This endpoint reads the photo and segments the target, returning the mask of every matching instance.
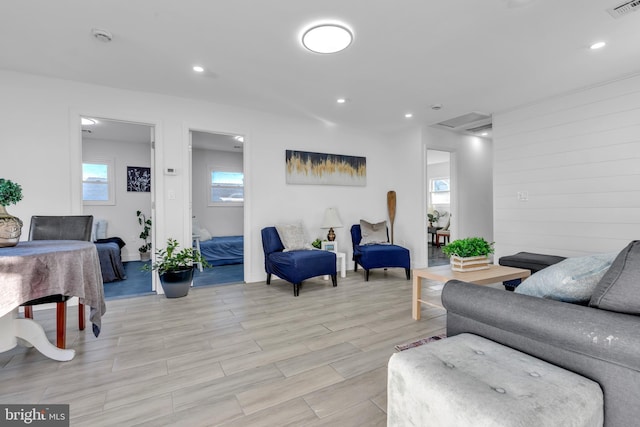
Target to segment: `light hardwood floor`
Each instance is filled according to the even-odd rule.
[[[439,307],[441,284],[425,281],[422,296],[433,301],[434,306],[422,305],[422,320],[414,321],[411,316],[411,281],[406,280],[402,269],[372,270],[369,282],[364,282],[362,270],[339,279],[337,288],[321,278],[305,280],[297,298],[293,297],[292,285],[275,279],[271,286],[261,283],[195,288],[185,298],[168,299],[163,296],[150,296],[108,301],[99,339],[92,336],[90,324],[85,331],[77,331],[77,309],[71,308],[68,315],[67,346],[76,350],[76,357],[70,362],[50,361],[36,350],[20,347],[0,354],[0,403],[70,403],[71,426],[323,426],[386,426],[387,364],[397,345],[445,332],[445,310]],[[55,335],[54,310],[36,311],[35,316],[53,342]]]

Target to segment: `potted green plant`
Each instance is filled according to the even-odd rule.
[[[139,248],[140,257],[141,261],[149,261],[151,253],[150,252],[152,246],[149,240],[151,231],[152,222],[151,218],[146,218],[145,214],[138,210],[136,213],[139,223],[143,228],[139,236],[145,243]]]
[[[5,207],[12,204],[17,204],[22,198],[22,189],[20,185],[4,178],[0,178],[0,247],[9,247],[16,246],[19,241],[23,224],[19,218],[11,215],[7,212]]]
[[[446,245],[442,250],[444,254],[450,258],[451,269],[454,271],[475,271],[489,268],[489,254],[494,253],[493,242],[489,242],[483,238],[479,237],[471,237],[467,238],[455,240]]]
[[[437,223],[439,220],[441,216],[441,215],[438,210],[434,210],[433,212],[427,214],[428,218],[429,226],[432,227],[433,227],[434,223]]]
[[[183,297],[187,295],[193,278],[194,263],[200,263],[204,267],[209,267],[209,265],[199,252],[191,248],[179,248],[179,244],[175,239],[169,238],[167,241],[167,247],[156,250],[156,260],[150,265],[145,265],[143,269],[157,271],[166,297],[171,298]]]

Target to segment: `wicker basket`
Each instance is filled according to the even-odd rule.
[[[474,271],[488,269],[489,267],[489,256],[465,257],[460,257],[455,255],[451,255],[450,260],[451,270],[455,271],[464,272]]]

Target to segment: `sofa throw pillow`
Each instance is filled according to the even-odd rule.
[[[379,222],[374,224],[368,222],[364,220],[360,220],[361,237],[360,245],[381,244],[388,244],[386,221]]]
[[[606,310],[636,315],[640,315],[640,241],[633,241],[620,252],[609,269],[601,279],[596,288],[589,304],[590,306]]]
[[[284,251],[312,249],[311,245],[306,238],[303,225],[299,222],[294,224],[280,224],[275,226],[281,241],[284,247]]]
[[[615,253],[586,256],[568,258],[535,273],[520,284],[514,292],[522,294],[572,303],[588,303],[597,285],[611,265],[616,255]]]

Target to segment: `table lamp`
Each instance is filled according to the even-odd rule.
[[[335,235],[334,228],[338,228],[343,226],[341,221],[336,208],[331,207],[326,209],[324,216],[323,224],[320,228],[327,228],[329,229],[327,237],[328,241],[334,241],[336,236]]]

